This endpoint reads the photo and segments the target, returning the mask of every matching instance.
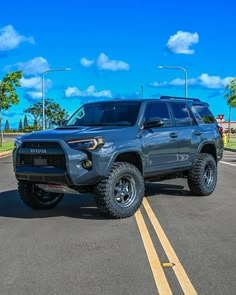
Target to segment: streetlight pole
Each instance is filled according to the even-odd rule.
[[[188,82],[187,81],[187,72],[183,67],[175,66],[158,66],[158,68],[163,69],[163,68],[172,69],[179,69],[183,71],[185,76],[185,98],[189,97],[188,96],[188,92],[187,85]]]
[[[141,98],[145,97],[144,96],[144,88],[143,84],[140,85],[141,91]]]
[[[0,104],[1,102],[0,109],[0,147],[2,147],[3,143],[3,137],[2,122],[2,103],[3,99],[2,95],[3,97],[2,86],[3,81],[0,81]]]
[[[45,97],[44,93],[45,95],[44,86],[44,79],[45,75],[49,72],[62,71],[68,71],[72,69],[70,68],[55,68],[57,69],[53,69],[45,71],[42,74],[42,126],[44,131],[45,129]]]

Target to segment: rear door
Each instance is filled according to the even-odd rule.
[[[178,143],[179,150],[178,157],[178,167],[187,167],[193,164],[194,156],[195,155],[200,142],[202,133],[193,115],[185,102],[171,102],[170,105],[171,105],[172,113],[174,120],[175,127],[173,129],[176,134]]]

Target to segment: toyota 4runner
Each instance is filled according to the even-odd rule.
[[[14,170],[18,182],[19,194],[25,204],[34,209],[47,209],[55,207],[61,200],[65,193],[84,193],[91,192],[95,193],[97,205],[109,216],[113,218],[123,218],[133,215],[140,206],[144,195],[144,181],[159,181],[172,178],[183,177],[187,178],[189,187],[192,194],[205,197],[214,191],[217,180],[217,164],[223,154],[223,144],[221,130],[209,109],[208,104],[195,99],[164,96],[159,99],[138,99],[126,100],[118,99],[107,101],[88,103],[80,107],[62,126],[55,129],[35,132],[16,138],[13,154]]]

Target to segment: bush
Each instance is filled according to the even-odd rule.
[[[28,126],[22,130],[23,132],[28,133],[30,132],[42,130],[43,129],[39,126]]]

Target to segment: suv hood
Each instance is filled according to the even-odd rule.
[[[136,126],[129,127],[125,126],[112,126],[106,127],[102,126],[94,127],[84,126],[79,127],[65,127],[49,130],[33,132],[32,133],[23,135],[20,139],[24,141],[25,140],[51,140],[60,139],[65,141],[84,138],[96,137],[100,136],[104,138],[105,141],[112,141],[116,139],[132,139],[136,137],[138,129],[138,127]]]

